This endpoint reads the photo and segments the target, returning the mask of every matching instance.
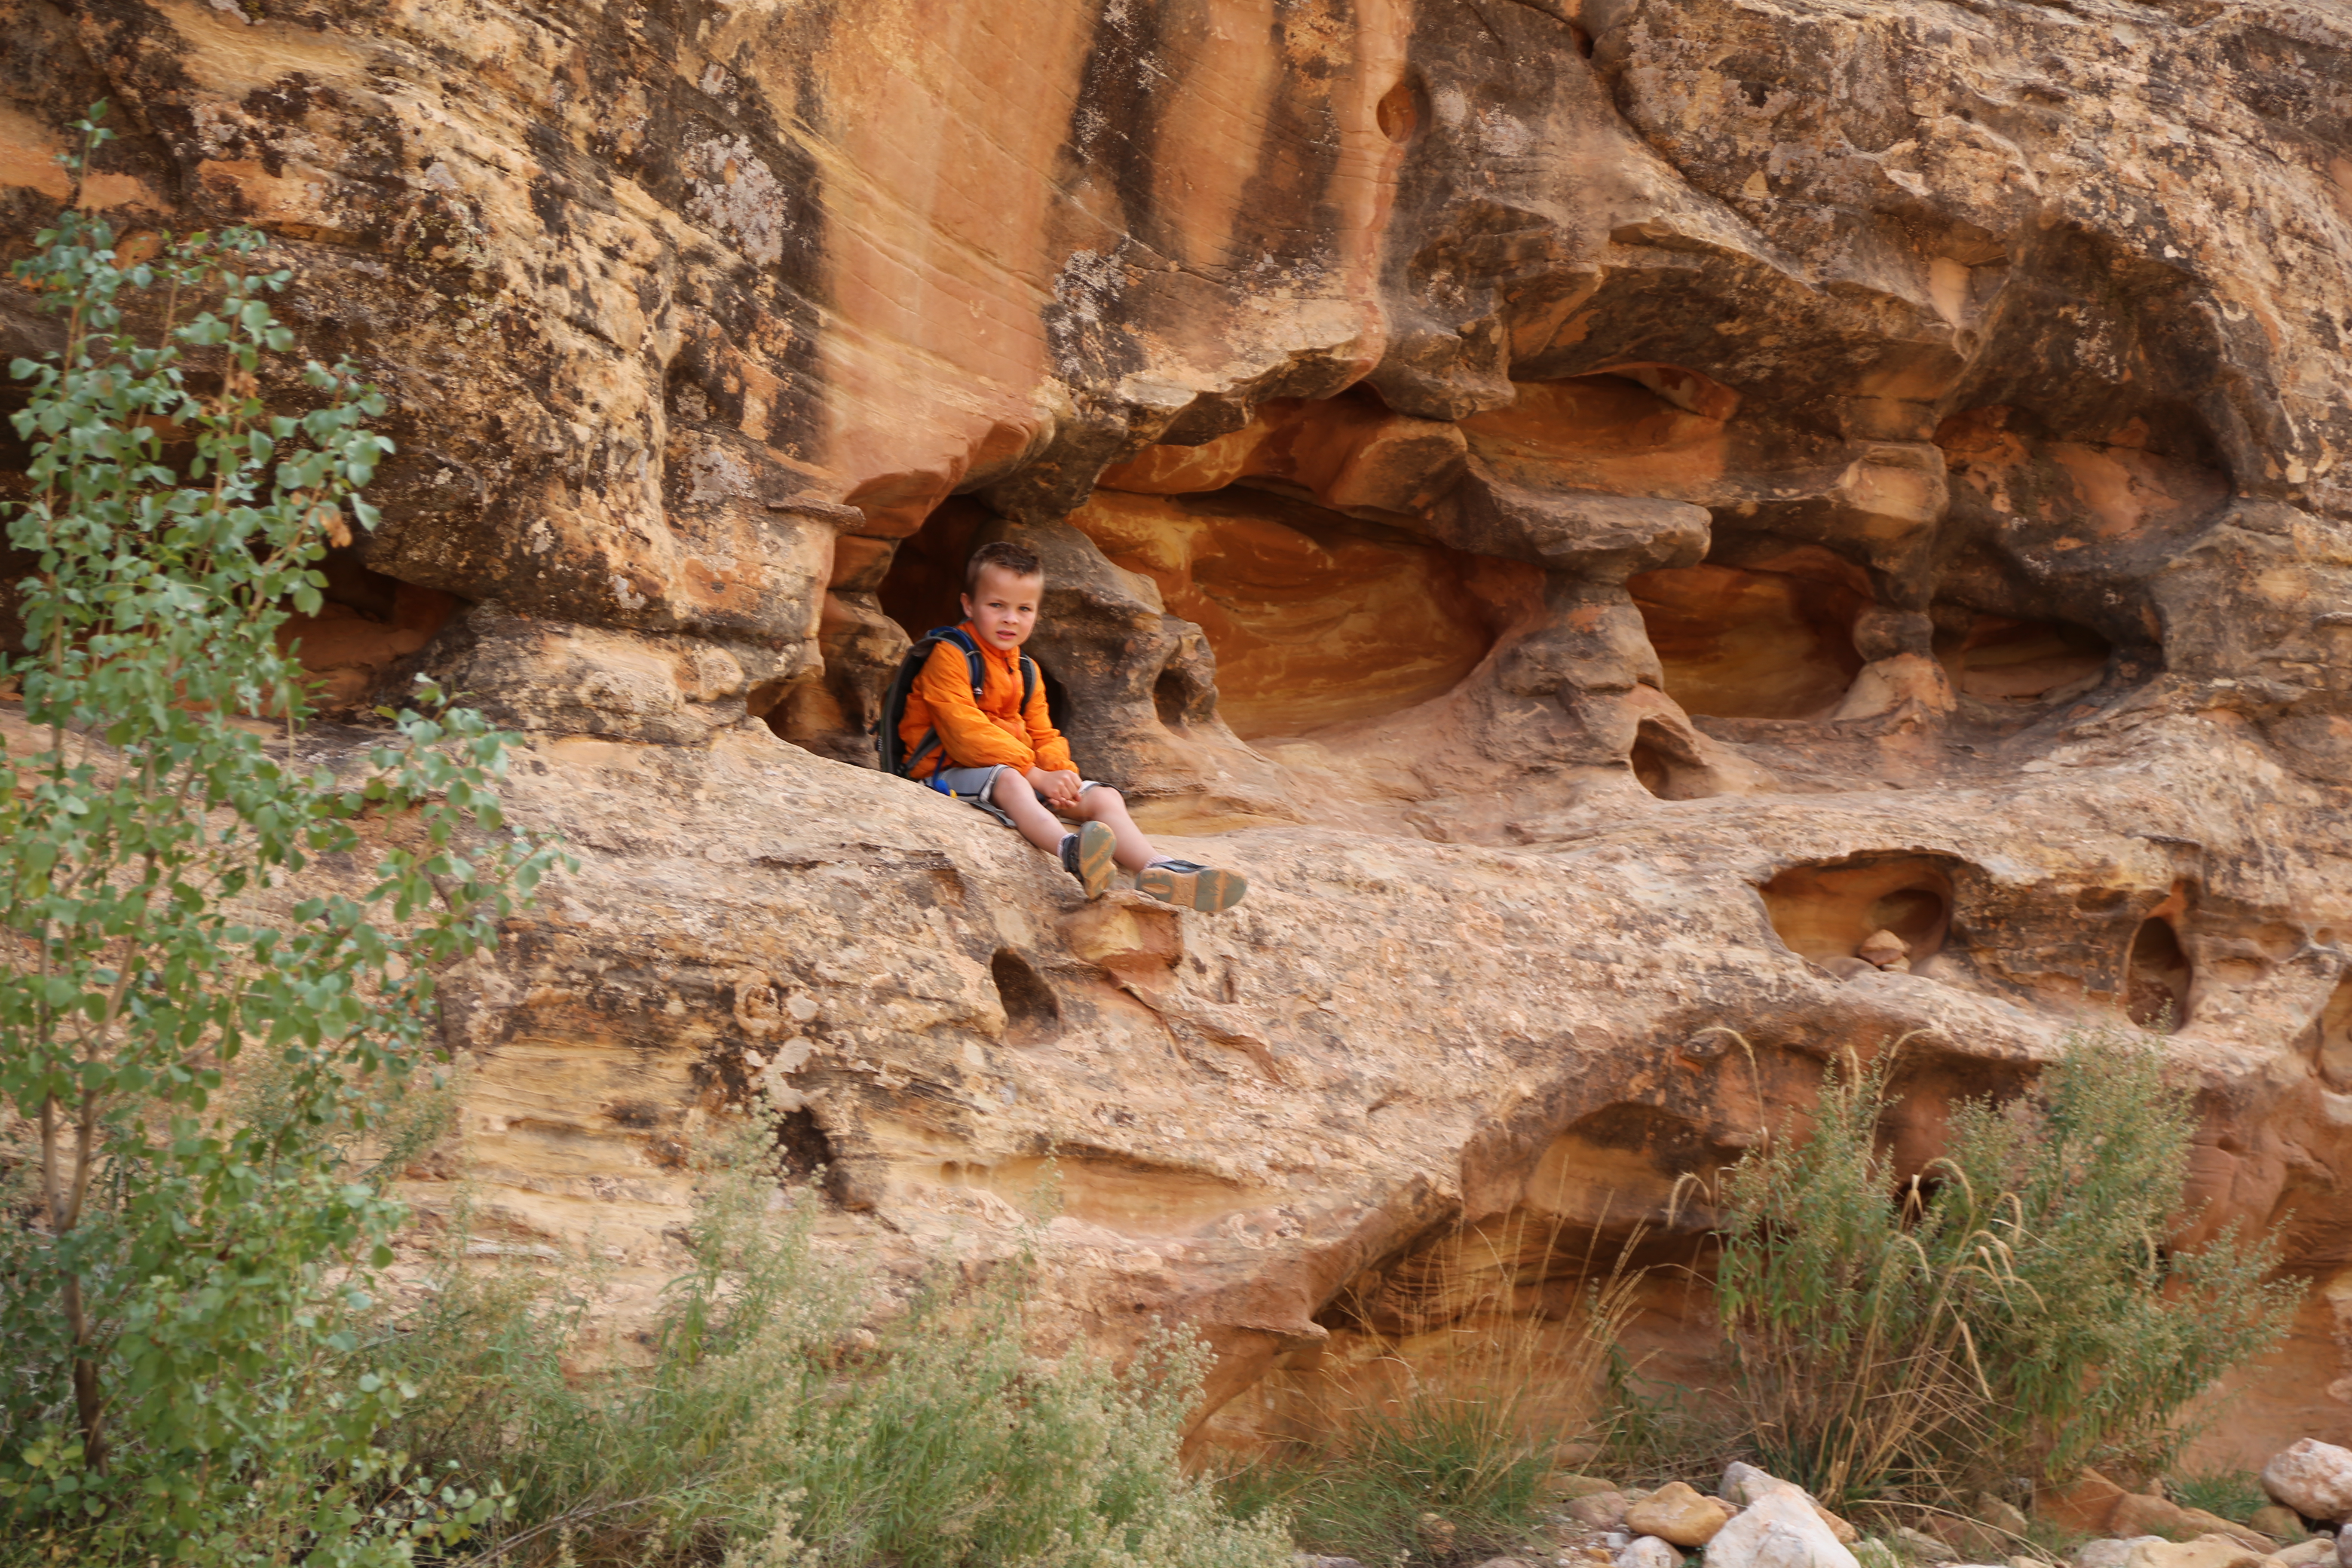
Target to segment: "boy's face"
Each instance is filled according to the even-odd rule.
[[[1019,647],[1034,629],[1043,588],[1043,574],[1019,575],[1002,566],[982,565],[975,589],[962,596],[962,606],[983,643],[1004,650]]]

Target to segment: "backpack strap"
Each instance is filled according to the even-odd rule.
[[[1023,654],[1018,659],[1023,678],[1023,690],[1020,710],[1024,719],[1027,710],[1034,697],[1040,680],[1040,669],[1036,662]]]
[[[949,642],[964,651],[975,706],[984,697],[984,668],[978,645],[957,626],[935,627],[916,643],[902,664],[900,680],[895,684],[882,721],[891,733],[884,738],[886,760],[895,752],[896,725],[904,710],[905,695],[939,643]],[[910,776],[914,769],[942,746],[937,728],[929,729],[912,750],[887,769],[901,776]]]

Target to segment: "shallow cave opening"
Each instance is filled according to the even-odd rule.
[[[1244,741],[1289,736],[1386,717],[1448,693],[1486,658],[1519,598],[1533,599],[1536,585],[1517,583],[1514,564],[1474,556],[1389,524],[1349,516],[1292,495],[1237,484],[1217,491],[1171,496],[1102,494],[1072,521],[1087,531],[1114,564],[1153,579],[1170,613],[1201,626],[1215,657],[1218,714]],[[1182,686],[1164,679],[1154,695],[1163,723],[1179,724],[1185,711]]]
[[[1692,716],[1790,721],[1818,719],[1836,705],[1864,664],[1853,640],[1855,621],[1872,601],[1862,573],[1827,552],[1811,547],[1793,551],[1755,567],[1709,563],[1637,574],[1627,584],[1663,668],[1665,691]]]
[[[1636,779],[1649,794],[1663,800],[1676,801],[1703,798],[1718,793],[1713,772],[1703,763],[1686,740],[1654,720],[1641,722],[1627,761]]]
[[[1013,1045],[1042,1044],[1057,1037],[1063,1024],[1060,1005],[1052,989],[1034,965],[1012,949],[998,949],[991,960],[991,973],[1007,1019],[1005,1040]]]
[[[1154,682],[1153,701],[1156,715],[1162,726],[1171,730],[1179,730],[1186,725],[1190,694],[1181,673],[1173,669],[1163,669]]]
[[[2348,974],[2336,984],[2314,1024],[2315,1062],[2324,1078],[2335,1088],[2352,1086],[2352,974]]]
[[[1938,602],[1931,610],[1936,625],[1934,652],[1958,695],[1998,707],[2028,707],[2064,700],[2095,689],[2105,679],[2116,650],[2108,639],[2089,626],[2060,620],[2019,619],[1975,610],[1966,605]]]
[[[363,707],[370,691],[386,667],[419,650],[457,614],[463,603],[456,595],[407,583],[367,567],[356,544],[331,548],[318,568],[327,580],[320,609],[314,615],[293,614],[278,632],[280,647],[293,647],[304,668],[314,677],[312,700],[324,715],[344,714]]]
[[[1830,862],[1801,864],[1782,869],[1759,889],[1773,929],[1789,949],[1815,963],[1862,958],[1864,943],[1878,931],[1891,931],[1903,945],[1902,961],[1914,967],[1940,952],[1950,934],[1954,886],[1951,865],[1941,858],[1894,854],[1854,857]]]
[[[2170,921],[2160,917],[2143,921],[2135,933],[2126,960],[2125,1002],[2126,1015],[2141,1027],[2168,1034],[2177,1033],[2187,1024],[2194,968]]]
[[[782,1170],[789,1178],[804,1179],[834,1164],[834,1148],[811,1110],[804,1106],[776,1118],[774,1143]]]
[[[937,627],[950,626],[961,621],[964,571],[976,535],[995,518],[986,508],[968,498],[951,498],[936,507],[915,533],[898,542],[877,594],[883,612],[914,639]]]

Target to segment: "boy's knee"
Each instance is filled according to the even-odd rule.
[[[1034,800],[1035,796],[1034,790],[1024,776],[1009,767],[997,774],[989,791],[989,798],[995,803],[1007,798],[1016,800]]]
[[[1117,789],[1100,784],[1084,793],[1083,799],[1097,810],[1123,806],[1123,797]]]

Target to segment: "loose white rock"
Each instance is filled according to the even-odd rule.
[[[2305,1437],[2273,1457],[2262,1472],[2261,1480],[2269,1496],[2307,1519],[2344,1520],[2352,1516],[2352,1450]]]
[[[1671,1543],[1656,1536],[1645,1535],[1635,1538],[1615,1554],[1615,1568],[1681,1568],[1682,1552]]]
[[[1792,1483],[1773,1476],[1759,1468],[1740,1461],[1732,1461],[1725,1469],[1717,1492],[1721,1497],[1743,1508],[1777,1490],[1787,1489],[1802,1490]]]
[[[2073,1561],[2076,1568],[2123,1568],[2136,1548],[2144,1543],[2162,1542],[2163,1537],[2149,1536],[2093,1540],[2083,1544],[2074,1554]]]
[[[1835,1537],[1816,1514],[1809,1500],[1793,1486],[1788,1489],[1770,1491],[1745,1508],[1708,1542],[1704,1552],[1706,1568],[1861,1568],[1856,1558]]]

